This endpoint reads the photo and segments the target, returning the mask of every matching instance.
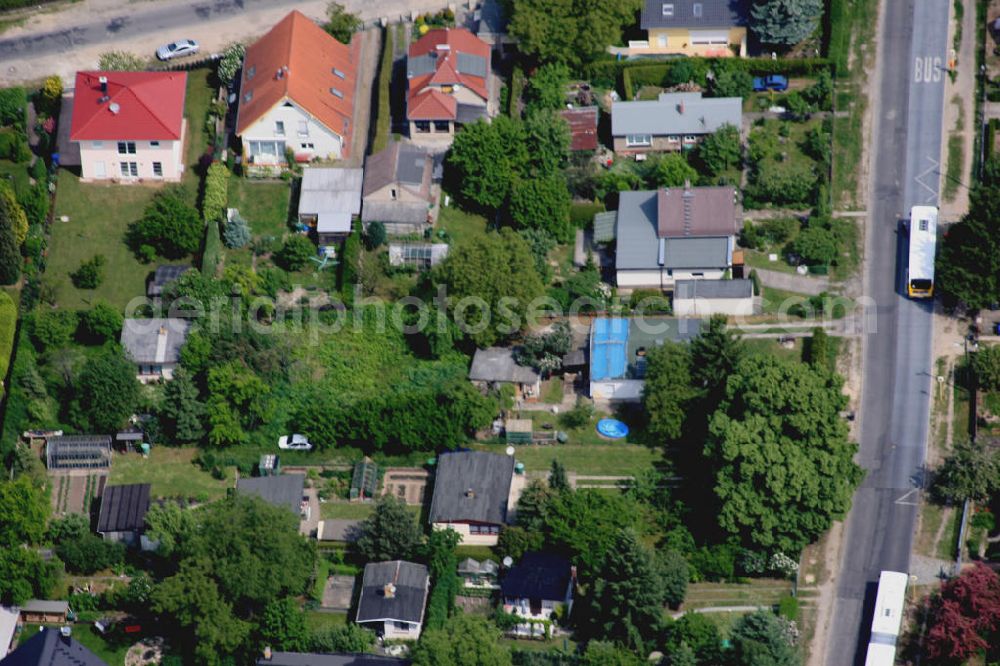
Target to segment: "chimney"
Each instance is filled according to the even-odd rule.
[[[684,183],[684,188],[687,193],[691,190],[692,184],[690,179],[686,179]]]
[[[470,486],[465,493],[465,497],[470,498],[475,498],[475,493],[474,491]]]
[[[389,583],[384,586],[383,591],[385,599],[392,599],[395,597],[396,587],[393,583]]]
[[[64,643],[69,644],[71,640],[72,633],[72,629],[69,625],[65,625],[60,628],[60,637]]]
[[[266,661],[270,661],[272,658],[272,650],[270,646],[265,646],[263,650],[263,659]]]
[[[282,68],[278,68],[277,72],[276,70],[275,78],[281,80],[284,76],[284,69]]]
[[[118,114],[120,110],[120,106],[118,103],[112,102],[108,107],[111,113],[116,115]]]
[[[100,76],[99,79],[102,94],[106,94],[108,89],[108,80],[106,76]]]
[[[679,114],[683,115],[685,111],[685,108],[683,99],[679,101],[677,105],[677,109]]]
[[[577,578],[577,569],[576,565],[572,565],[570,568],[571,580],[575,582]]]

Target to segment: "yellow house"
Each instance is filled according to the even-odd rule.
[[[630,54],[666,54],[709,57],[747,56],[747,17],[749,13],[749,4],[747,0],[646,0],[641,15],[641,27],[647,31],[648,39],[644,41],[630,41]]]

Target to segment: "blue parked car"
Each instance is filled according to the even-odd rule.
[[[754,77],[753,82],[753,88],[754,92],[771,91],[781,92],[787,90],[788,86],[788,78],[782,75],[769,75],[765,77]]]

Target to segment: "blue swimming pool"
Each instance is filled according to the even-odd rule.
[[[600,420],[596,425],[597,431],[603,436],[611,438],[623,438],[627,436],[629,431],[628,426],[624,423],[616,419],[605,418]]]

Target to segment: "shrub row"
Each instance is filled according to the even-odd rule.
[[[209,166],[205,180],[202,208],[203,216],[206,222],[218,222],[222,219],[228,200],[228,180],[231,174],[224,164],[216,162]]]
[[[5,292],[0,291],[0,381],[5,381],[13,349],[17,316],[17,308],[11,297]],[[3,396],[3,385],[0,383],[0,396]]]

